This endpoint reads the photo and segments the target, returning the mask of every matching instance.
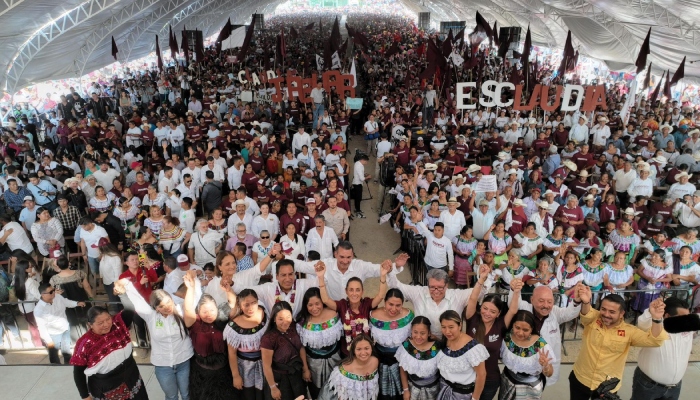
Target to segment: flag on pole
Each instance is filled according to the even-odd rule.
[[[565,44],[561,62],[558,71],[558,76],[562,77],[570,70],[569,68],[570,64],[573,64],[573,59],[575,52],[572,43],[572,33],[569,29],[567,36]]]
[[[292,40],[296,40],[298,37],[298,33],[294,27],[291,27],[290,30],[290,37]]]
[[[330,70],[331,69],[339,69],[341,68],[341,64],[340,57],[337,50],[332,54],[331,61],[332,61]]]
[[[164,70],[163,69],[163,64],[162,55],[160,49],[159,42],[159,38],[157,34],[156,36],[156,50],[155,50],[157,54],[157,64],[160,71]]]
[[[195,49],[196,61],[199,62],[203,62],[204,58],[204,50],[203,41],[197,40],[195,42]],[[195,32],[200,32],[199,30],[195,30]],[[198,34],[197,36],[194,37],[198,37]]]
[[[669,86],[672,86],[676,84],[679,80],[684,78],[684,70],[686,59],[686,57],[684,57],[681,63],[669,82]]]
[[[653,106],[656,101],[660,91],[660,89],[662,85],[665,74],[665,72],[662,72],[662,75],[654,90],[651,95],[650,100],[651,105]]]
[[[305,28],[305,30],[312,30],[315,24],[313,21],[312,23],[308,24]]]
[[[174,61],[175,60],[177,59],[178,49],[177,40],[175,36],[172,31],[172,27],[170,25],[169,27],[169,46],[171,53],[171,57]]]
[[[118,61],[117,57],[118,49],[113,35],[111,39],[112,45],[112,56],[114,57],[115,61]]]
[[[350,76],[351,74],[354,78],[353,88],[357,86],[357,75],[356,70],[355,63],[354,59],[353,59],[350,71]]]
[[[243,43],[239,52],[238,58],[241,62],[245,63],[245,58],[247,53],[249,49],[250,43],[252,40],[254,29],[255,17],[253,17],[251,24],[247,27],[246,35]]]
[[[630,112],[631,108],[635,106],[635,98],[637,90],[637,79],[633,79],[625,102],[620,113],[620,117],[626,127],[627,123],[628,124],[630,116]]]
[[[671,88],[671,83],[670,85],[671,77],[670,72],[668,69],[666,73],[666,79],[667,77],[663,90],[663,95],[667,97],[667,101],[670,101],[672,97]]]
[[[183,50],[186,63],[185,66],[188,66],[190,62],[189,47],[189,42],[187,34],[186,26],[183,25],[182,37],[182,41],[181,45]]]
[[[315,54],[317,66],[317,70],[322,71],[324,70],[324,58],[317,54]]]
[[[637,68],[635,73],[639,74],[646,66],[647,59],[647,55],[650,54],[650,41],[651,27],[650,27],[643,43],[640,48],[640,50],[635,64]]]
[[[222,43],[225,40],[231,35],[233,29],[231,23],[230,18],[228,20],[220,32],[216,40],[216,45],[219,52],[221,51]]]
[[[650,86],[651,78],[651,72],[652,64],[654,64],[650,62],[648,66],[648,67],[643,85],[643,90],[647,90]]]
[[[492,30],[493,32],[493,44],[496,46],[500,46],[500,42],[499,38],[497,25],[497,21],[494,21],[494,25]]]

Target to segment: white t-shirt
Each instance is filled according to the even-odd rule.
[[[105,229],[99,226],[95,225],[92,231],[88,232],[88,231],[81,228],[80,237],[85,243],[87,249],[87,253],[88,257],[94,258],[98,258],[100,254],[99,249],[91,246],[97,244],[101,238],[109,238]]]
[[[27,254],[31,254],[34,249],[29,238],[26,233],[23,227],[19,223],[11,221],[7,223],[0,232],[0,236],[3,236],[7,230],[12,229],[12,233],[7,237],[6,242],[10,250],[23,249]]]

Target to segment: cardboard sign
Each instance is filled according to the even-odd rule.
[[[477,193],[493,192],[497,192],[497,179],[496,175],[483,175],[481,179],[473,184],[473,191]]]
[[[271,84],[275,89],[275,94],[272,95],[272,102],[279,102],[283,101],[282,93],[286,92],[292,94],[290,100],[296,100],[302,103],[308,104],[314,102],[310,96],[311,90],[317,85],[318,79],[318,73],[313,73],[310,78],[303,78],[290,73],[285,78],[277,75],[275,71],[270,70],[265,73],[261,79],[256,72],[249,72],[245,70],[241,70],[237,75],[239,82],[243,84],[250,82],[253,86],[258,86],[265,82]],[[346,98],[346,91],[352,99],[355,95],[355,77],[350,74],[342,74],[336,70],[324,72],[321,77],[322,84],[327,93],[331,92],[332,86],[342,101]],[[246,101],[242,97],[241,101]],[[252,102],[252,94],[250,98]]]
[[[240,100],[244,102],[252,102],[253,100],[253,92],[251,91],[242,91],[240,95]]]
[[[346,98],[346,103],[349,109],[358,110],[362,108],[363,104],[363,98]]]

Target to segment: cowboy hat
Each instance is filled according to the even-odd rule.
[[[510,165],[513,166],[518,166],[521,164],[516,160],[514,160],[510,162]]]
[[[579,176],[586,177],[588,177],[590,175],[587,170],[582,170],[579,174]]]
[[[595,198],[594,196],[589,194],[589,195],[586,196],[582,199],[585,201],[594,200]]]
[[[517,127],[521,126],[520,125],[517,121],[513,121],[510,123],[508,124],[512,126],[513,125],[515,125]]]
[[[243,200],[236,200],[233,204],[233,208],[237,207],[238,205],[242,205],[247,209],[248,207],[247,203]]]
[[[652,160],[650,161],[655,162],[661,164],[665,164],[667,161],[665,157],[660,155],[650,159]]]
[[[635,210],[633,208],[629,207],[625,209],[623,213],[627,215],[638,215],[642,213],[643,212],[635,212]]]
[[[521,199],[518,198],[514,200],[513,205],[514,206],[518,206],[522,207],[526,205],[525,204]]]
[[[692,135],[696,133],[700,133],[700,129],[694,129],[690,131],[689,130],[688,135]]]
[[[671,130],[672,128],[672,126],[667,124],[664,124],[659,127],[659,131],[664,131],[662,130],[667,129]]]
[[[600,189],[597,184],[594,184],[590,186],[585,189],[589,191],[593,189],[600,191]]]
[[[579,115],[579,119],[583,119],[585,124],[587,121],[588,123],[588,120],[586,116],[585,115],[581,115],[580,117]]]
[[[452,197],[450,198],[449,199],[447,203],[449,204],[450,203],[459,203],[459,202],[456,197]]]
[[[576,164],[569,160],[564,160],[562,163],[563,165],[573,171],[577,171],[577,167]]]
[[[426,163],[424,167],[424,170],[427,171],[433,171],[437,170],[437,165],[432,163]]]
[[[464,177],[460,174],[459,174],[455,176],[454,175],[453,180],[455,180],[455,181],[459,179],[464,180]]]
[[[557,193],[554,192],[550,189],[549,189],[542,195],[546,196],[552,194],[552,195],[556,195]]]
[[[675,180],[680,180],[680,178],[684,177],[691,178],[692,176],[692,174],[688,174],[686,171],[682,171],[681,173],[675,175]]]
[[[528,120],[528,124],[537,124],[537,120],[534,118],[529,118]]]
[[[505,159],[509,157],[509,154],[505,152],[501,151],[503,152],[499,152],[497,157],[500,159]]]
[[[538,203],[538,207],[541,208],[545,209],[549,209],[549,203],[546,202],[546,201],[542,201]]]
[[[481,171],[481,167],[475,164],[473,164],[469,166],[467,170],[467,173],[471,173],[479,171]]]

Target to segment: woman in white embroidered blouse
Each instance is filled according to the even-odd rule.
[[[411,323],[411,336],[398,347],[395,356],[400,368],[402,391],[404,400],[430,400],[435,398],[438,392],[438,384],[439,377],[436,357],[442,347],[439,341],[430,340],[430,320],[423,316],[416,316]]]
[[[253,219],[251,232],[256,238],[260,238],[260,235],[263,230],[267,230],[271,236],[271,240],[274,242],[279,234],[279,218],[275,214],[271,214],[269,205],[265,203],[260,205],[260,214]]]
[[[349,355],[341,364],[334,369],[321,391],[318,400],[377,400],[379,393],[378,371],[379,360],[372,355],[374,351],[371,338],[367,334],[361,333],[353,339],[350,346]]]
[[[545,386],[546,377],[551,377],[554,371],[552,365],[556,362],[553,350],[545,340],[539,336],[539,332],[535,325],[535,316],[529,311],[521,310],[513,317],[510,328],[501,346],[501,359],[505,367],[502,374],[499,400],[513,400],[517,399],[534,400],[540,400]]]
[[[341,362],[340,348],[339,344],[343,333],[342,326],[337,312],[325,306],[322,301],[319,288],[313,286],[305,292],[302,302],[302,306],[297,317],[299,336],[306,349],[307,363],[311,372],[311,382],[307,385],[312,399],[317,399],[322,386],[328,379],[332,371]]]
[[[481,395],[485,384],[486,374],[485,361],[490,357],[487,349],[473,338],[462,331],[462,318],[456,311],[448,310],[440,315],[441,332],[446,340],[445,346],[437,357],[437,365],[440,372],[440,388],[436,400],[465,400],[478,399]]]

